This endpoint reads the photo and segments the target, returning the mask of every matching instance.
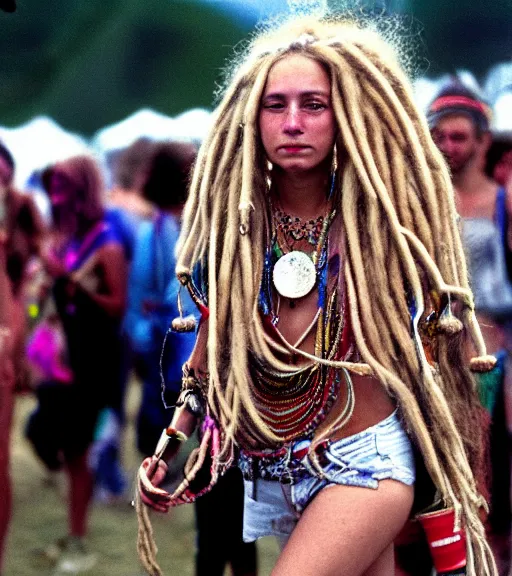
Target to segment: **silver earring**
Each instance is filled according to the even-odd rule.
[[[267,192],[270,192],[272,185],[272,174],[273,166],[272,162],[267,159],[266,162],[265,178],[265,182],[267,187]]]
[[[337,146],[336,141],[333,146],[332,160],[331,169],[331,174],[335,174],[338,168],[338,167]]]

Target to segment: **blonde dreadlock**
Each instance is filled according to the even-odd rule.
[[[373,373],[399,403],[410,434],[421,451],[428,471],[445,504],[455,508],[459,521],[464,521],[468,538],[468,575],[479,576],[496,573],[478,513],[482,503],[472,471],[482,465],[479,408],[473,377],[464,362],[463,335],[469,334],[479,357],[472,360],[473,369],[488,369],[492,366],[475,319],[449,175],[424,121],[414,105],[411,90],[388,45],[373,32],[346,22],[299,19],[254,41],[248,58],[236,73],[216,113],[214,125],[198,156],[179,245],[178,276],[188,276],[196,264],[207,257],[209,322],[207,353],[209,377],[208,403],[224,434],[219,466],[227,459],[240,431],[258,441],[277,441],[252,402],[248,368],[249,354],[257,355],[271,367],[286,373],[292,369],[278,358],[284,344],[275,344],[265,332],[257,305],[266,248],[270,235],[265,196],[265,160],[257,129],[259,104],[271,66],[292,51],[315,59],[325,66],[331,77],[333,109],[339,129],[338,162],[344,171],[337,184],[343,246],[347,246],[344,272],[355,342],[364,363],[326,361],[289,347],[306,358],[359,373]],[[430,293],[448,298],[448,306],[439,323],[441,331],[435,338],[436,364],[430,364],[418,331],[418,322],[427,305]],[[451,315],[450,300],[460,302],[460,320]],[[342,423],[335,421],[321,436],[326,438]]]

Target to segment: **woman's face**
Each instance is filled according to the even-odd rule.
[[[259,126],[262,142],[268,158],[274,164],[288,172],[302,172],[314,169],[331,155],[336,135],[336,126],[331,103],[331,88],[328,74],[322,65],[315,60],[299,54],[291,54],[280,60],[271,68],[260,104],[259,119]]]
[[[75,230],[77,214],[76,193],[76,186],[72,180],[60,166],[56,165],[52,172],[48,188],[48,194],[51,205],[52,217],[54,225],[59,231],[72,233]]]
[[[66,172],[57,166],[52,170],[49,186],[48,193],[51,204],[55,207],[71,203],[74,197],[75,190],[75,186],[72,180],[67,176]]]
[[[7,161],[0,155],[0,190],[6,189],[11,185],[13,178],[13,170]]]

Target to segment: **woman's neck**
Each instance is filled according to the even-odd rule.
[[[277,171],[272,174],[274,192],[279,202],[281,209],[285,212],[303,219],[314,219],[325,213],[330,184],[330,175],[323,170],[313,173],[310,172],[306,174],[301,173],[293,174]]]

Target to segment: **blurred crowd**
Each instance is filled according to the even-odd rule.
[[[14,189],[16,160],[0,142],[0,457],[0,568],[11,512],[11,488],[9,474],[9,438],[15,393],[28,391],[37,397],[37,407],[26,422],[25,433],[36,456],[49,471],[64,470],[68,481],[68,531],[51,548],[38,550],[58,574],[91,571],[98,558],[87,546],[88,515],[93,498],[100,503],[131,499],[130,484],[121,459],[127,383],[134,375],[142,390],[136,425],[136,444],[141,456],[152,455],[163,428],[169,425],[181,383],[181,367],[193,349],[194,333],[176,333],[168,329],[174,317],[194,314],[194,308],[175,277],[175,250],[190,172],[196,157],[195,145],[183,142],[165,142],[142,138],[113,155],[107,173],[92,155],[75,156],[46,167],[36,178],[50,205],[50,219],[44,217],[30,193]],[[476,94],[456,81],[442,89],[429,109],[428,117],[433,137],[450,168],[477,308],[489,351],[500,359],[497,368],[480,382],[482,401],[489,414],[490,430],[489,470],[485,472],[491,506],[487,528],[502,575],[510,572],[510,434],[512,430],[512,204],[512,133],[492,132],[487,106]],[[241,542],[243,487],[237,470],[231,470],[209,495],[196,503],[197,550],[196,574],[221,575],[229,563],[235,576],[257,574],[255,545]],[[405,539],[400,557],[407,574],[408,545]],[[170,470],[168,483],[172,485],[178,472]]]
[[[93,569],[98,558],[87,546],[88,516],[93,499],[100,503],[132,500],[131,483],[121,460],[127,384],[133,376],[142,387],[136,423],[136,444],[141,456],[152,455],[163,429],[169,426],[181,383],[181,367],[193,349],[194,333],[174,333],[168,329],[174,317],[195,312],[186,294],[181,294],[175,274],[175,249],[190,170],[196,155],[195,145],[182,142],[164,142],[141,138],[115,155],[106,174],[92,154],[75,156],[46,167],[36,177],[50,205],[50,219],[43,218],[32,195],[13,188],[16,163],[8,148],[0,143],[1,242],[0,247],[0,326],[2,383],[0,387],[1,463],[0,546],[4,549],[11,509],[9,469],[9,437],[15,392],[30,392],[37,397],[37,406],[26,423],[25,434],[41,464],[50,472],[63,471],[68,481],[67,532],[50,547],[33,550],[56,574],[79,573]],[[255,545],[242,543],[242,479],[235,470],[196,508],[197,543],[196,574],[223,574],[225,565],[230,562],[235,575],[256,573]],[[213,510],[229,497],[220,527]],[[168,483],[175,481],[179,471],[170,471]],[[108,191],[105,186],[107,179],[113,183]]]

